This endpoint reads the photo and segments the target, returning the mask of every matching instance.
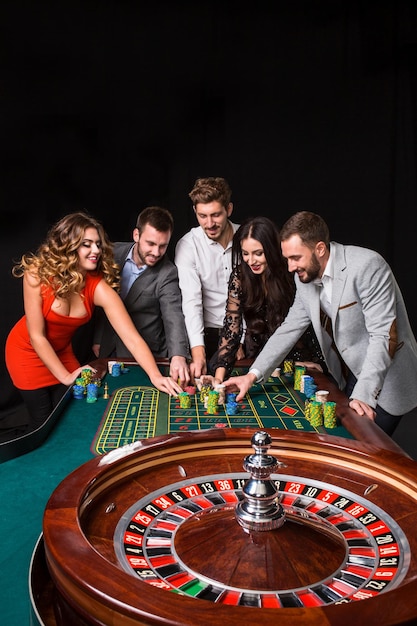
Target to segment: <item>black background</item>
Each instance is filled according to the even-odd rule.
[[[227,2],[146,2],[138,0],[38,2],[17,0],[2,2],[0,9],[1,66],[0,271],[2,298],[0,381],[0,409],[12,405],[16,398],[4,365],[3,351],[6,335],[23,311],[21,281],[11,278],[11,265],[24,251],[35,250],[52,223],[73,210],[86,209],[102,221],[112,240],[129,240],[138,211],[155,202],[169,208],[175,216],[173,243],[196,222],[187,194],[198,176],[226,176],[233,190],[234,222],[255,214],[267,215],[280,225],[294,212],[305,209],[318,212],[328,221],[333,239],[377,249],[389,261],[403,291],[414,332],[417,328],[417,308],[415,268],[417,231],[417,126],[416,122],[417,4],[414,0],[392,1],[328,0],[247,3]]]

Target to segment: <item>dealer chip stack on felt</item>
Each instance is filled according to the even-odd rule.
[[[336,402],[328,401],[323,404],[323,419],[325,427],[330,429],[336,427],[337,420],[336,411]]]
[[[336,402],[328,401],[318,401],[314,399],[307,399],[306,401],[304,410],[305,416],[313,427],[316,428],[323,426],[328,429],[336,428],[337,424],[336,407]]]
[[[294,371],[294,384],[293,382],[294,389],[300,391],[301,389],[301,377],[305,375],[306,369],[304,366],[295,366]]]
[[[290,360],[285,360],[283,364],[283,373],[286,377],[290,377],[293,375],[294,371],[294,361]]]
[[[108,362],[108,371],[113,377],[117,377],[128,372],[129,370],[125,365],[123,362],[110,360]]]
[[[314,381],[314,377],[307,375],[301,375],[300,391],[308,398],[312,398],[315,394],[317,390],[317,386]]]

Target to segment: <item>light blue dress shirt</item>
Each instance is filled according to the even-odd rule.
[[[138,267],[135,262],[133,258],[133,252],[134,246],[132,246],[129,252],[122,270],[121,277],[121,282],[120,297],[124,300],[128,293],[132,285],[136,278],[146,270],[147,266],[145,265]]]

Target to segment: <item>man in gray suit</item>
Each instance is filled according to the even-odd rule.
[[[330,373],[350,399],[349,405],[360,415],[372,419],[391,436],[403,415],[417,406],[417,344],[411,328],[402,295],[390,267],[377,252],[361,247],[330,242],[328,227],[321,217],[313,213],[303,211],[292,216],[281,229],[281,245],[283,256],[287,259],[289,271],[294,272],[297,288],[295,300],[284,322],[271,337],[245,376],[231,378],[225,382],[226,388],[240,390],[236,399],[241,400],[254,382],[266,379],[282,360],[310,323],[313,325]]]
[[[145,209],[139,214],[136,226],[133,231],[133,242],[118,242],[114,244],[115,261],[121,266],[121,285],[120,294],[129,313],[136,327],[147,343],[155,357],[168,357],[170,361],[170,376],[184,384],[190,381],[188,362],[189,350],[176,265],[171,262],[166,254],[173,230],[173,218],[169,211],[161,207],[153,206]],[[130,353],[104,318],[99,313],[95,328],[93,350],[97,357],[110,357],[131,358]]]

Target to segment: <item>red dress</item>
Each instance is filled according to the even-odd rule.
[[[91,318],[94,308],[94,292],[98,283],[102,280],[102,274],[87,274],[85,287],[82,292],[87,313],[84,317],[80,318],[60,315],[51,309],[55,296],[50,287],[44,287],[42,291],[43,305],[42,305],[45,324],[46,336],[63,364],[70,372],[81,366],[74,354],[71,341],[77,328],[87,323]],[[7,368],[14,384],[18,389],[27,390],[32,390],[50,386],[59,383],[39,357],[31,345],[25,315],[14,325],[7,338],[5,352]]]

